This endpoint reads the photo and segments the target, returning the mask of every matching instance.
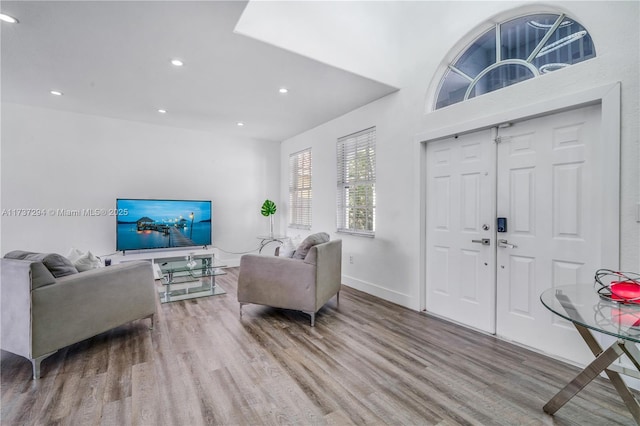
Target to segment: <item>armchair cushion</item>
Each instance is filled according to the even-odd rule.
[[[330,238],[328,233],[323,232],[310,235],[304,239],[296,249],[292,258],[295,259],[305,259],[311,248],[316,245],[328,242]]]
[[[69,259],[59,254],[53,253],[38,253],[16,250],[6,254],[5,258],[9,259],[30,260],[28,261],[42,262],[55,278],[58,278],[78,273],[78,271]]]

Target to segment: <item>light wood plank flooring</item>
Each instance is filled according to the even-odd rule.
[[[43,379],[32,381],[29,361],[4,351],[1,358],[1,425],[244,425],[298,424],[303,425],[592,425],[635,424],[612,386],[605,379],[597,379],[552,417],[541,411],[547,400],[579,371],[575,368],[483,334],[384,301],[355,290],[343,288],[338,307],[334,297],[318,314],[315,328],[310,328],[308,315],[254,305],[245,306],[243,319],[239,320],[236,296],[237,268],[231,268],[218,282],[228,294],[160,305],[155,330],[148,330],[148,320],[137,321],[62,350],[42,363]]]

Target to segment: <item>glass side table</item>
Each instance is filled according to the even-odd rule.
[[[260,254],[262,250],[266,245],[267,245],[273,242],[276,242],[282,245],[286,242],[285,241],[289,239],[289,237],[285,235],[279,235],[273,234],[275,235],[260,235],[256,237],[261,240],[259,251]]]
[[[226,292],[220,287],[216,285],[215,280],[216,276],[227,274],[221,268],[227,266],[217,262],[212,254],[206,254],[204,255],[188,255],[183,257],[167,258],[158,260],[162,276],[161,281],[163,288],[159,293],[161,302],[165,303],[201,297],[225,294]]]
[[[571,322],[594,355],[596,359],[554,396],[543,408],[545,412],[552,415],[572,398],[585,386],[601,373],[605,373],[631,413],[636,422],[640,425],[640,405],[619,374],[612,365],[621,355],[626,354],[636,368],[640,371],[640,351],[635,345],[640,342],[640,304],[624,304],[601,298],[592,285],[566,285],[548,289],[541,294],[540,300],[545,307],[555,314]],[[604,350],[593,336],[591,330],[613,336],[618,339]],[[635,376],[632,370],[623,373]]]

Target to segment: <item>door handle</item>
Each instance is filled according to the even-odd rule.
[[[488,246],[490,245],[490,239],[486,238],[482,239],[470,240],[474,243],[477,243]]]
[[[498,240],[498,247],[504,248],[508,248],[512,249],[517,248],[517,245],[509,243],[506,239],[500,239],[502,240]]]

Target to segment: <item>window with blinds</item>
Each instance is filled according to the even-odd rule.
[[[312,182],[312,157],[311,148],[309,148],[289,155],[289,227],[303,229],[310,229],[311,225]]]
[[[376,128],[374,127],[337,139],[337,231],[347,233],[366,236],[374,236],[375,232],[376,184]]]

